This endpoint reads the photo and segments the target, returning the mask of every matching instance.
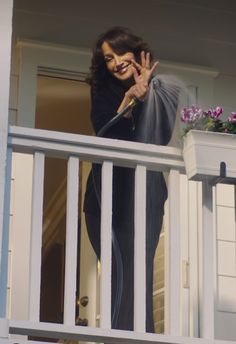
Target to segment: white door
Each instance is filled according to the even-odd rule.
[[[20,61],[19,68],[16,73],[19,79],[17,92],[14,88],[12,92],[18,93],[18,105],[16,110],[15,119],[16,125],[83,134],[92,134],[89,118],[89,86],[84,82],[90,61],[90,56],[89,52],[55,46],[21,42],[17,45]],[[27,319],[28,315],[29,262],[30,242],[32,177],[33,159],[31,155],[15,154],[13,161],[12,203],[11,208],[11,240],[10,244],[11,254],[10,298],[9,311],[11,317],[15,319]],[[55,313],[59,323],[61,319],[61,312],[63,305],[59,301],[63,292],[63,279],[65,235],[66,162],[58,159],[46,159],[45,171],[44,220],[43,254],[42,287],[46,290],[50,290],[54,301],[53,312],[49,312],[45,306],[44,301],[41,307],[41,319],[47,313],[50,319],[55,321]],[[82,210],[82,201],[83,195],[80,191],[80,203],[79,214],[82,246],[84,251],[78,261],[81,266],[81,275],[78,298],[82,296],[89,296],[89,302],[87,307],[80,309],[80,317],[88,319],[90,326],[95,326],[96,318],[96,259],[87,237]],[[80,168],[81,184],[81,190],[84,191],[89,166],[85,164]],[[55,276],[49,273],[52,264],[59,259],[60,265],[56,268]],[[53,278],[57,278],[60,286],[54,290],[51,286]],[[19,243],[19,235],[24,245],[22,253]],[[21,289],[15,279],[24,276],[21,280]]]

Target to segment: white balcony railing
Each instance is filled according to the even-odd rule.
[[[5,323],[6,333],[50,338],[73,339],[97,342],[136,342],[185,343],[200,341],[196,338],[183,337],[180,328],[180,293],[181,285],[180,278],[181,274],[180,261],[180,213],[179,194],[180,188],[179,175],[185,171],[181,152],[178,148],[151,145],[70,134],[48,131],[17,127],[10,127],[8,141],[9,159],[8,163],[10,167],[12,152],[28,153],[34,156],[33,188],[32,195],[32,211],[29,304],[29,318],[24,321],[19,321],[12,319]],[[79,168],[79,161],[88,161],[102,164],[102,227],[101,264],[102,268],[100,302],[100,327],[96,328],[75,326],[76,261],[77,249],[77,221],[79,180],[78,176]],[[46,156],[68,159],[66,243],[64,309],[64,317],[63,324],[41,323],[39,319],[40,307],[40,284],[43,206],[44,168],[44,161]],[[112,169],[113,165],[136,168],[135,197],[135,248],[134,325],[134,331],[121,331],[111,329],[111,287],[111,208],[112,186]],[[165,323],[166,335],[145,333],[145,283],[143,277],[145,273],[145,207],[144,202],[146,170],[152,170],[168,172],[169,225],[166,245],[167,264],[165,274],[166,305],[167,309]],[[205,279],[203,285],[208,287],[202,290],[204,303],[201,314],[206,321],[205,327],[210,326],[202,336],[213,341],[212,330],[212,315],[214,311],[209,284],[212,263],[211,258],[203,256],[203,275]],[[10,190],[10,168],[8,172],[8,183],[5,208],[9,208]],[[5,289],[2,283],[1,299],[7,298]],[[4,231],[7,238],[9,223],[6,219]],[[5,218],[9,218],[9,210],[5,209]],[[212,238],[206,238],[206,246]],[[204,251],[210,250],[208,245]],[[204,195],[209,198],[209,192]],[[18,339],[17,343],[24,343]],[[7,267],[7,258],[4,263]],[[6,338],[2,343],[8,342]],[[5,247],[6,253],[9,247]],[[7,282],[5,278],[5,287]]]

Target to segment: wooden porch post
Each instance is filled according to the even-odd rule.
[[[8,226],[7,226],[9,214],[9,209],[6,209],[10,202],[4,202],[7,188],[6,183],[7,148],[8,120],[9,89],[10,83],[11,44],[12,26],[13,0],[0,0],[0,79],[0,156],[0,338],[7,337],[8,334],[6,318],[6,298],[7,294],[6,275],[7,271],[6,267],[7,263],[8,241]]]
[[[202,219],[201,248],[202,249],[200,270],[201,278],[200,301],[200,337],[213,340],[214,338],[214,321],[215,301],[214,278],[215,271],[214,262],[214,236],[213,229],[214,231],[213,222],[213,187],[206,181],[202,181],[202,200],[203,204],[202,215]]]
[[[181,254],[180,239],[180,175],[178,170],[171,169],[169,174],[168,185],[168,224],[165,229],[165,248],[166,252],[165,259],[165,333],[174,336],[181,336],[180,323],[181,325],[180,316],[180,296],[181,292],[180,267]]]

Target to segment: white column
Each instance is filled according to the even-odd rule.
[[[0,263],[1,265],[2,253],[2,247],[6,247],[3,241],[3,232],[8,230],[8,228],[4,228],[4,202],[5,194],[7,151],[8,116],[9,93],[10,81],[10,74],[11,52],[12,19],[13,7],[13,0],[0,0],[0,40],[1,44],[0,55],[0,124]],[[6,314],[6,309],[1,307],[0,308],[0,318],[5,318]],[[3,295],[0,294],[0,301],[4,303],[5,291],[3,291]],[[0,271],[0,280],[2,273],[2,268]],[[1,336],[1,330],[0,332],[0,338]]]
[[[215,271],[214,264],[214,246],[213,209],[213,203],[212,188],[207,181],[202,183],[202,200],[203,204],[202,213],[202,230],[200,238],[200,246],[202,250],[201,255],[201,269],[200,271],[201,275],[200,304],[200,337],[207,339],[214,339],[214,299],[215,295],[214,286],[214,275]]]
[[[7,295],[8,273],[8,267],[9,245],[9,233],[10,211],[10,200],[11,178],[12,155],[12,151],[9,147],[8,150],[7,158],[6,175],[5,188],[4,207],[3,227],[2,238],[2,242],[3,246],[2,246],[0,266],[1,270],[0,279],[0,318],[6,317],[7,301]]]
[[[100,324],[101,328],[107,329],[111,329],[111,271],[112,249],[112,182],[113,166],[112,162],[106,161],[103,163],[102,172],[101,209],[101,280],[100,303]]]
[[[189,205],[188,213],[189,221],[188,220],[189,228],[189,282],[190,286],[189,293],[189,335],[195,337],[199,337],[199,281],[198,266],[199,244],[198,240],[199,218],[199,197],[201,200],[201,192],[199,196],[199,182],[192,181],[188,181],[189,189],[188,193]]]
[[[79,182],[79,159],[75,157],[70,157],[68,162],[67,185],[67,200],[66,223],[66,246],[65,269],[65,281],[64,304],[64,325],[74,325],[75,323],[76,290],[77,256],[78,225],[78,204]]]
[[[180,326],[180,297],[181,289],[180,291],[181,282],[180,278],[181,274],[180,251],[181,250],[180,243],[180,179],[179,172],[175,170],[171,170],[169,174],[168,191],[169,219],[165,234],[165,333],[175,336],[181,335]]]
[[[44,153],[40,152],[36,152],[34,156],[33,188],[32,189],[32,206],[31,235],[31,244],[30,267],[30,284],[29,307],[29,317],[31,321],[39,322],[40,300],[41,269],[42,234],[43,224],[43,202],[44,180],[44,163],[45,157]]]
[[[146,167],[138,165],[135,172],[135,226],[134,249],[134,331],[139,332],[146,332],[146,266]]]

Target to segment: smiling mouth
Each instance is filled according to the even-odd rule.
[[[114,73],[118,73],[123,70],[126,69],[130,64],[131,66],[131,61],[127,61],[127,63],[123,64],[122,64],[118,66],[114,69]]]

